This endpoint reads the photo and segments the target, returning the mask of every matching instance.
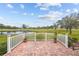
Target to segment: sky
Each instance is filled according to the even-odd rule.
[[[0,23],[3,24],[8,25],[21,27],[23,25],[21,24],[26,24],[26,25],[31,27],[44,26],[48,26],[53,25],[56,21],[60,20],[67,15],[73,12],[77,12],[78,14],[79,10],[79,4],[77,3],[0,3]]]

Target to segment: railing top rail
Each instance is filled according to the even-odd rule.
[[[11,35],[7,35],[12,38],[19,36],[20,35],[26,34],[24,33],[19,33],[21,34]]]
[[[39,34],[45,34],[45,33],[50,34],[55,34],[53,33],[44,32],[44,33],[36,33]]]
[[[69,34],[56,34],[59,35],[63,35],[61,36],[67,35]]]
[[[44,33],[35,33],[38,34],[46,34]]]

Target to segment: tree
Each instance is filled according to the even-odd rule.
[[[63,18],[61,19],[63,20],[59,20],[57,23],[61,25],[61,27],[66,28],[67,32],[69,30],[70,35],[72,32],[72,28],[77,28],[79,25],[79,21],[77,17],[78,15],[75,13],[73,13]]]
[[[20,27],[12,26],[8,25],[0,24],[0,29],[18,29]]]
[[[4,25],[2,24],[0,24],[0,29],[4,28]]]

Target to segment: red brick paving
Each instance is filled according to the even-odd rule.
[[[5,56],[79,56],[79,50],[77,50],[73,51],[72,49],[64,47],[63,45],[59,43],[60,42],[55,43],[52,41],[36,41],[38,42],[30,41],[25,42],[27,43],[23,43],[19,45],[9,53],[6,53]]]

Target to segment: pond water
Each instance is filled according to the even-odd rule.
[[[0,32],[0,36],[1,34],[4,35],[10,35],[15,34],[24,33],[22,32]]]
[[[26,32],[20,32],[22,31],[18,32],[0,32],[0,36],[1,34],[4,35],[12,35],[17,34],[24,33]],[[30,34],[35,32],[28,32],[25,34],[29,33]]]

